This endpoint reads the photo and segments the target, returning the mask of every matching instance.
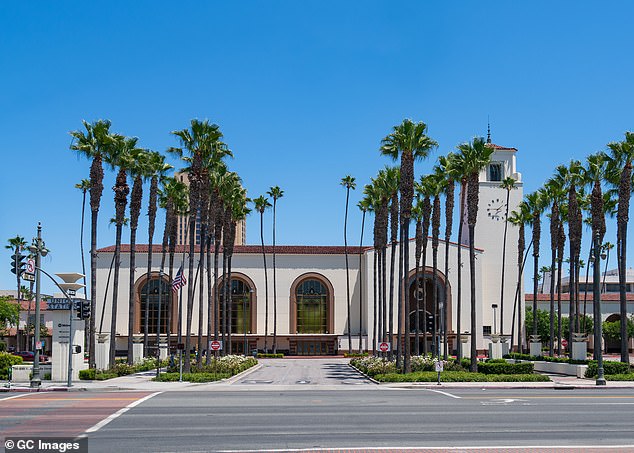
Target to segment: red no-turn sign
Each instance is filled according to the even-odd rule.
[[[562,346],[565,348],[567,348],[568,344],[568,341],[565,339],[564,338],[561,342]]]
[[[378,348],[380,352],[389,352],[390,350],[390,344],[387,342],[380,342]]]
[[[222,345],[223,347],[222,341],[213,340],[215,341],[211,341],[210,344],[209,349],[212,351],[217,351],[222,350]]]

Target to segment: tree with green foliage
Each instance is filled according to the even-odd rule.
[[[18,303],[13,302],[13,298],[10,296],[0,296],[0,330],[3,330],[7,328],[7,326],[17,326],[19,322],[19,315],[20,307]]]

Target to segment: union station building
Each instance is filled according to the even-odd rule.
[[[348,247],[350,294],[350,319],[348,321],[345,255],[344,246],[276,246],[276,281],[274,286],[272,246],[265,246],[268,280],[268,295],[267,299],[262,249],[260,245],[236,245],[232,256],[230,320],[231,344],[223,346],[234,353],[250,352],[255,349],[263,350],[265,345],[265,326],[268,326],[267,345],[271,350],[275,310],[278,351],[294,355],[330,355],[348,350],[348,324],[352,340],[352,349],[373,350],[379,337],[376,328],[374,301],[375,288],[374,273],[375,250],[371,247]],[[515,209],[523,198],[522,179],[516,168],[516,149],[492,145],[495,150],[490,165],[480,175],[480,203],[475,237],[476,257],[476,300],[477,350],[487,350],[492,333],[510,336],[512,327],[517,333],[517,323],[512,321],[518,275],[517,258],[518,229],[509,223],[505,245],[504,236],[507,191],[499,186],[503,178],[512,177],[518,181],[518,189],[509,192],[509,213]],[[170,347],[176,348],[179,317],[179,301],[182,308],[181,323],[183,336],[186,331],[187,290],[194,284],[194,304],[192,324],[192,345],[196,345],[199,325],[203,326],[204,345],[207,344],[208,278],[205,268],[179,292],[171,291],[170,269],[163,269],[162,286],[158,280],[162,251],[158,244],[152,250],[152,271],[149,275],[146,268],[148,245],[137,245],[136,259],[133,333],[141,338],[146,310],[149,318],[148,331],[154,336],[159,327],[162,336],[169,334]],[[453,352],[460,337],[457,331],[458,275],[458,254],[461,258],[461,334],[469,331],[471,322],[468,236],[466,225],[460,243],[440,241],[436,279],[440,301],[447,301],[448,350]],[[433,277],[431,240],[427,249],[426,269],[419,269],[419,281],[426,285],[425,297],[416,288],[415,239],[409,239],[410,269],[405,273],[410,294],[411,312],[402,316],[411,316],[410,342],[415,342],[415,317],[419,315],[420,337],[424,339],[425,319],[433,314]],[[112,312],[112,287],[105,291],[115,246],[98,249],[96,333],[108,334]],[[128,334],[129,246],[124,244],[121,249],[121,267],[119,279],[116,342],[118,351],[126,351]],[[189,265],[188,246],[178,245],[171,277],[182,264],[187,278]],[[212,293],[222,286],[222,254],[219,275],[213,283]],[[203,298],[203,320],[198,319],[201,282]],[[393,325],[395,338],[398,324],[395,299]],[[448,274],[445,274],[445,247],[449,248]],[[524,297],[519,297],[517,309],[523,313]],[[193,268],[198,268],[199,253],[197,245]],[[503,331],[500,331],[500,308],[503,304]],[[503,261],[505,278],[503,286],[501,280]],[[453,227],[454,232],[458,230],[457,219]],[[159,290],[161,300],[159,325]],[[386,262],[390,262],[390,246]]]

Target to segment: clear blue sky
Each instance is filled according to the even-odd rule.
[[[174,2],[148,1],[70,2],[5,2],[0,13],[0,149],[3,167],[0,236],[3,242],[19,233],[30,240],[41,220],[46,243],[52,251],[43,264],[51,272],[80,270],[79,237],[81,194],[73,185],[88,176],[89,162],[69,151],[69,131],[81,128],[81,120],[111,119],[114,131],[139,137],[142,146],[161,151],[177,143],[168,132],[186,127],[192,117],[218,122],[236,158],[228,164],[241,175],[250,196],[255,197],[277,184],[286,192],[278,208],[278,242],[285,244],[343,244],[342,222],[346,191],[338,184],[347,173],[357,177],[358,189],[350,198],[353,205],[361,198],[361,187],[389,161],[378,154],[379,140],[406,117],[426,122],[440,146],[433,158],[417,165],[417,175],[430,170],[438,155],[451,151],[459,143],[485,133],[489,116],[494,143],[518,148],[518,168],[523,174],[526,192],[539,188],[558,164],[584,158],[634,128],[634,98],[631,19],[634,9],[632,2],[396,2],[374,1],[352,2],[277,1],[261,2]],[[114,228],[107,225],[113,213],[112,173],[107,173],[100,217],[99,247],[114,243]],[[0,250],[0,289],[14,288],[8,252]],[[361,215],[355,208],[350,214],[349,242],[358,243]],[[259,218],[253,214],[248,221],[248,243],[259,242]],[[141,223],[138,242],[147,242],[146,223]]]

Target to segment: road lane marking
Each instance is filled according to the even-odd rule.
[[[24,393],[26,394],[21,394],[4,398],[0,399],[0,401],[5,401],[17,398],[24,397],[35,393]]]
[[[157,395],[164,392],[155,392],[133,402],[104,419],[85,431],[85,433],[92,433],[97,431],[111,422],[129,410]]]
[[[462,397],[443,391],[430,389],[424,389],[428,391],[437,393],[457,399],[461,399]]]
[[[406,451],[421,452],[438,451],[443,452],[454,451],[458,452],[477,451],[494,452],[498,451],[503,452],[510,450],[515,451],[522,451],[533,452],[537,451],[564,450],[578,451],[591,450],[605,451],[620,450],[631,451],[634,445],[575,445],[553,446],[544,445],[532,446],[521,446],[461,446],[439,447],[357,447],[335,448],[322,447],[308,448],[291,448],[269,449],[245,450],[219,450],[219,453],[296,453],[337,452],[344,452],[348,453],[357,452],[375,451],[380,452],[397,452]],[[203,451],[190,451],[190,453],[203,453]]]

